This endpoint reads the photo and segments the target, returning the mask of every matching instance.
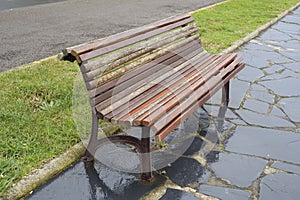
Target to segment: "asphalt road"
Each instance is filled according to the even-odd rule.
[[[60,53],[64,48],[106,36],[168,17],[180,13],[184,13],[219,2],[224,0],[125,0],[68,0],[59,2],[4,10],[0,11],[0,72],[28,63]]]

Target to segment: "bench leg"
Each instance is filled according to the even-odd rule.
[[[151,161],[150,142],[150,127],[142,127],[142,131],[141,146],[141,154],[140,158],[141,166],[141,178],[142,180],[151,181],[153,177],[152,174],[152,165]]]
[[[229,81],[223,86],[222,91],[222,103],[223,103],[227,106],[229,102],[229,93],[230,87],[230,83]]]
[[[90,162],[94,161],[94,155],[96,151],[96,146],[98,134],[98,128],[99,124],[98,118],[96,114],[96,111],[92,110],[92,127],[90,139],[86,150],[85,153],[85,154],[82,158],[83,161],[86,162]]]

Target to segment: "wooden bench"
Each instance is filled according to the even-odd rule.
[[[93,115],[91,136],[85,156],[86,160],[93,160],[93,155],[98,147],[109,142],[129,144],[135,146],[140,155],[142,179],[151,181],[152,175],[150,148],[150,131],[155,134],[156,141],[161,141],[184,120],[220,89],[223,88],[222,97],[223,102],[228,104],[229,92],[229,80],[243,68],[242,59],[234,53],[223,55],[212,55],[203,50],[198,33],[198,28],[190,14],[186,14],[166,19],[141,27],[76,46],[63,50],[64,58],[71,61],[77,60],[88,91]],[[97,140],[99,119],[142,127],[141,139],[126,135],[115,135]]]

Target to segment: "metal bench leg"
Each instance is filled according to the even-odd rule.
[[[229,102],[229,95],[230,85],[230,81],[229,81],[223,86],[222,91],[222,103],[223,103],[227,106]]]
[[[151,154],[150,151],[150,127],[142,127],[142,131],[141,146],[141,154],[140,158],[141,164],[141,178],[142,180],[151,181],[153,177],[152,174]]]
[[[82,158],[83,161],[86,162],[92,162],[94,159],[94,155],[96,151],[96,146],[98,134],[98,129],[99,123],[97,115],[95,110],[92,110],[92,127],[90,139],[86,150],[85,153],[85,154]]]

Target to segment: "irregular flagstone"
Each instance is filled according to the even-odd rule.
[[[300,142],[300,134],[287,131],[282,131],[262,128],[254,127],[248,127],[240,126],[236,128],[236,129],[232,137],[229,139],[225,149],[229,151],[258,156],[275,159],[282,160],[295,163],[300,164],[299,148]]]
[[[276,24],[272,26],[272,29],[278,30],[280,32],[284,34],[284,33],[289,36],[289,34],[296,34],[300,32],[300,26],[298,26],[293,23],[285,22],[289,19],[288,18],[284,18],[283,21],[281,21]]]
[[[269,67],[264,69],[265,72],[269,74],[277,73],[285,68],[281,65],[275,64],[270,66]]]
[[[279,162],[275,162],[272,166],[272,167],[283,170],[289,172],[295,173],[299,175],[300,175],[300,165],[294,165],[281,162],[277,161]]]
[[[272,90],[276,94],[280,96],[300,96],[300,90],[299,88],[300,80],[295,78],[286,78],[286,79],[267,81],[261,82],[261,84]]]
[[[229,154],[225,153],[220,153],[218,159],[219,160],[214,163],[209,163],[210,168],[212,169],[217,177],[230,181],[230,183],[240,187],[247,187],[251,185],[252,181],[254,181],[261,173],[267,162],[267,161],[259,158],[255,158],[253,157],[240,155],[232,153]]]
[[[292,200],[296,200],[300,199],[299,184],[300,186],[300,176],[290,174],[282,173],[278,173],[274,174],[268,175],[261,180],[260,189],[260,199],[281,200],[287,199]]]
[[[209,171],[206,170],[204,166],[203,166],[198,162],[194,159],[190,158],[181,157],[169,166],[161,170],[161,171],[165,172],[165,176],[167,176],[171,181],[180,186],[185,187],[189,185],[197,183],[201,183],[207,181],[210,175]]]
[[[159,199],[162,200],[199,200],[199,198],[195,197],[193,194],[185,192],[180,190],[167,188],[167,190],[165,194]]]
[[[300,97],[296,98],[285,98],[281,99],[278,103],[280,104],[284,111],[292,121],[296,122],[300,122],[300,113],[299,115],[300,107]]]
[[[289,15],[285,17],[281,20],[286,23],[296,24],[300,25],[300,17],[299,16]]]
[[[263,71],[256,68],[250,66],[246,66],[243,70],[238,73],[237,78],[241,80],[249,82],[253,82],[258,79],[264,75]]]
[[[252,98],[268,103],[273,104],[275,99],[275,97],[272,93],[271,95],[265,88],[265,91],[254,90],[252,89],[250,93],[251,98]]]
[[[263,68],[269,65],[270,63],[266,58],[257,56],[257,53],[254,53],[257,51],[255,51],[252,53],[247,50],[242,49],[239,53],[243,58],[243,62],[247,64],[248,65],[258,68]]]
[[[267,29],[269,30],[265,32],[260,35],[259,39],[262,40],[267,40],[282,41],[286,41],[291,39],[292,38],[288,35],[276,29],[278,29],[280,25],[276,24],[271,27],[273,28]]]
[[[300,73],[300,62],[294,62],[292,63],[288,63],[283,65],[284,67],[293,71]]]
[[[245,103],[244,103],[243,107],[253,111],[261,113],[265,113],[265,115],[268,111],[270,105],[267,103],[266,103],[259,101],[250,99],[246,99]]]
[[[281,111],[277,106],[273,106],[272,110],[270,114],[275,116],[284,117],[287,115]]]
[[[246,191],[235,189],[230,188],[226,187],[221,187],[217,186],[207,185],[204,184],[199,187],[199,192],[212,196],[219,198],[223,200],[248,200],[251,194],[251,193]]]
[[[236,112],[240,115],[243,120],[244,120],[249,124],[258,126],[274,128],[279,127],[294,127],[296,126],[292,123],[282,118],[274,116],[261,114],[255,113],[251,111],[245,110],[237,110]]]
[[[234,108],[239,108],[246,94],[246,93],[250,86],[250,84],[242,81],[240,81],[236,79],[232,79],[230,83],[231,87],[230,88],[230,96],[229,107]]]

